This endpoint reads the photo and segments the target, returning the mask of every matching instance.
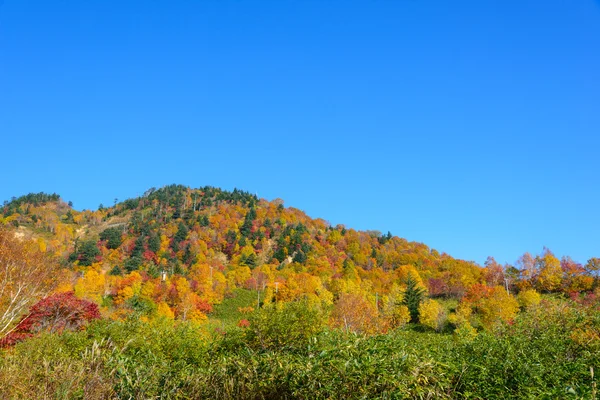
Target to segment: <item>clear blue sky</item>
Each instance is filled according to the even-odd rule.
[[[592,0],[437,1],[419,0],[213,0],[168,2],[148,1],[4,1],[0,6],[0,201],[31,192],[56,192],[81,210],[142,194],[146,189],[172,183],[245,189],[267,199],[281,198],[312,216],[359,229],[376,229],[423,243],[454,256],[482,263],[489,254],[501,262],[514,262],[524,251],[539,253],[545,245],[559,255],[570,255],[580,263],[600,254],[600,2]]]

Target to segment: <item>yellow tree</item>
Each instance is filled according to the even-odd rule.
[[[392,329],[395,329],[403,326],[410,322],[411,317],[408,307],[399,303],[400,302],[387,302],[383,310],[383,313],[387,326]]]
[[[491,328],[496,324],[502,322],[508,322],[514,319],[519,309],[519,304],[513,295],[507,293],[503,287],[497,286],[485,297],[479,300],[477,307],[482,317],[482,323],[487,328]]]
[[[438,331],[442,329],[444,324],[446,320],[446,313],[443,307],[436,301],[432,299],[426,299],[420,304],[419,309],[419,319],[422,324]]]
[[[168,319],[173,320],[175,317],[174,313],[168,305],[164,302],[159,302],[157,308],[157,316],[160,317],[164,317]]]
[[[15,238],[14,233],[4,229],[0,229],[0,335],[5,335],[11,331],[16,321],[33,303],[51,292],[57,284],[55,276],[59,270],[58,265],[39,249],[39,245],[34,242],[26,241]]]
[[[191,290],[189,281],[182,277],[175,277],[172,281],[176,294],[175,298],[171,299],[174,310],[175,308],[175,313],[178,319],[183,320],[202,321],[206,319],[206,315],[199,310],[199,304],[201,304],[201,300],[199,296]]]
[[[536,264],[538,272],[535,281],[536,287],[541,291],[545,291],[550,292],[559,289],[561,285],[563,273],[559,259],[555,257],[553,253],[546,248],[541,257],[536,257]]]
[[[106,280],[104,274],[94,269],[90,269],[85,272],[84,276],[78,279],[74,287],[74,290],[77,297],[91,300],[97,303],[100,303],[105,292]]]
[[[541,297],[539,293],[533,289],[529,289],[520,292],[517,296],[517,299],[520,306],[525,309],[538,305],[541,301]]]

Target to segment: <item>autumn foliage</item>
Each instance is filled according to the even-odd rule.
[[[80,366],[82,377],[91,372],[108,390],[103,398],[155,398],[170,393],[192,398],[450,398],[559,398],[577,382],[580,398],[592,398],[587,372],[600,352],[599,285],[600,259],[592,258],[583,264],[545,249],[539,254],[526,253],[512,265],[501,265],[491,256],[483,264],[457,259],[422,244],[376,231],[361,231],[315,219],[277,199],[271,202],[240,190],[228,191],[210,187],[194,189],[179,185],[171,185],[99,210],[76,211],[55,195],[34,194],[15,199],[0,210],[0,345],[7,347],[32,336],[37,337],[3,353],[10,356],[31,349],[33,369],[51,364],[37,362],[37,343],[62,343],[62,349],[90,342],[77,350]],[[0,384],[14,379],[9,363],[0,363]],[[71,381],[73,397],[95,398],[72,382],[86,382],[83,378]],[[58,373],[36,370],[31,376],[53,381]],[[558,354],[562,359],[562,372],[551,378]],[[100,318],[100,310],[105,318],[82,332],[88,322]]]
[[[58,282],[56,275],[58,271],[57,263],[41,250],[39,244],[31,240],[17,237],[15,232],[0,228],[0,337],[11,331],[19,317],[26,311],[29,306],[55,288]]]
[[[142,196],[96,210],[76,211],[55,195],[33,194],[16,199],[1,208],[0,224],[16,227],[37,237],[25,245],[8,237],[5,253],[0,248],[0,258],[31,259],[27,266],[37,267],[23,274],[22,280],[31,286],[52,282],[48,259],[58,260],[65,266],[60,291],[73,290],[77,297],[101,304],[105,315],[112,319],[121,319],[133,313],[148,320],[159,318],[205,323],[216,306],[240,288],[257,293],[252,305],[257,311],[263,306],[304,301],[311,306],[331,311],[330,325],[344,330],[368,334],[385,332],[412,322],[443,330],[449,322],[453,328],[471,326],[480,329],[487,329],[513,320],[516,312],[536,302],[535,294],[592,292],[597,285],[600,262],[595,258],[582,265],[567,257],[559,258],[546,248],[538,256],[526,253],[513,265],[502,265],[490,256],[483,265],[454,258],[420,243],[376,231],[360,231],[309,217],[300,210],[285,206],[281,200],[268,201],[241,190],[226,191],[208,186],[195,189],[180,185],[171,185],[158,189],[151,188]],[[36,295],[27,295],[9,315],[4,330],[14,327],[20,316],[32,303],[47,293],[40,290]],[[446,310],[443,304],[447,300],[458,302],[461,310]],[[4,289],[4,307],[13,304]]]
[[[55,332],[59,333],[68,330],[76,330],[81,328],[90,321],[101,318],[98,306],[94,303],[86,300],[78,299],[73,292],[65,292],[52,295],[43,299],[31,307],[28,314],[18,323],[15,329],[0,342],[3,347],[9,346],[34,334],[42,331]]]

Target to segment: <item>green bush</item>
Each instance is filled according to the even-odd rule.
[[[593,398],[590,366],[600,371],[600,314],[597,309],[583,307],[563,300],[553,300],[520,314],[513,325],[505,325],[492,332],[481,332],[471,340],[455,340],[454,335],[406,330],[370,337],[324,329],[324,313],[301,302],[257,310],[246,330],[236,327],[209,335],[205,328],[189,323],[177,324],[167,318],[149,323],[133,318],[122,322],[100,321],[90,324],[85,331],[40,335],[1,352],[0,363],[0,398],[107,399],[111,398],[222,399],[484,399]]]
[[[509,325],[493,333],[481,333],[472,341],[457,347],[456,351],[457,363],[462,366],[462,374],[457,383],[463,398],[509,399],[540,398],[563,398],[570,393],[581,398],[591,398],[592,383],[590,373],[590,367],[598,367],[600,363],[600,350],[598,341],[578,342],[575,334],[583,325],[600,333],[600,318],[597,311],[573,306],[564,301],[544,301],[539,307],[519,315],[513,326]]]
[[[306,300],[265,306],[252,314],[249,320],[250,326],[246,332],[246,341],[249,346],[255,349],[268,350],[301,350],[307,347],[316,335],[323,330],[326,322],[325,314],[319,307],[311,306]]]

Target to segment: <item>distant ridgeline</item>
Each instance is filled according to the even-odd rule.
[[[3,214],[6,216],[16,213],[22,214],[27,212],[27,208],[24,210],[20,207],[22,206],[28,207],[33,206],[37,206],[44,205],[49,202],[56,202],[60,200],[60,196],[56,193],[48,194],[41,192],[39,193],[31,193],[17,198],[13,197],[10,202],[5,199],[3,206]]]
[[[79,296],[93,300],[112,310],[128,310],[171,315],[177,318],[202,318],[228,294],[238,288],[259,290],[261,303],[301,299],[330,305],[345,293],[358,294],[381,307],[400,299],[410,278],[431,297],[461,298],[478,288],[499,286],[511,290],[534,288],[544,292],[592,290],[599,261],[593,258],[584,266],[566,258],[559,260],[548,250],[536,257],[526,254],[516,266],[501,266],[490,257],[484,267],[440,253],[428,246],[376,231],[357,231],[340,225],[332,226],[323,219],[314,219],[297,209],[284,207],[282,200],[267,201],[242,190],[225,191],[210,186],[194,189],[181,185],[170,185],[159,189],[151,188],[142,196],[92,210],[76,211],[56,194],[30,194],[5,202],[0,217],[0,225],[18,227],[19,231],[36,239],[42,248],[56,257],[67,271],[76,271],[78,277],[73,287]],[[69,286],[68,279],[61,284]]]

